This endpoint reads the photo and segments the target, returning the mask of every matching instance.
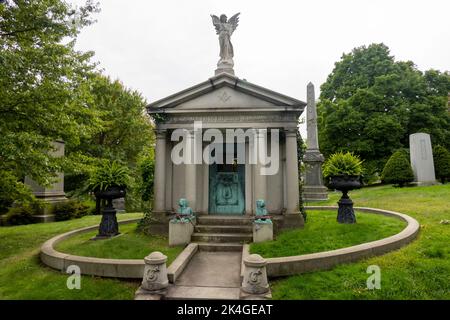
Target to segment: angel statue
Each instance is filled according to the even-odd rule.
[[[234,53],[232,44],[230,38],[234,31],[238,25],[239,19],[239,12],[228,19],[225,14],[221,14],[220,18],[215,15],[211,15],[213,24],[216,29],[216,33],[219,35],[220,53],[220,59],[218,63],[218,69],[232,69],[234,65],[233,60]]]

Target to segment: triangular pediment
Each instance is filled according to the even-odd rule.
[[[302,112],[307,103],[301,101],[253,84],[245,80],[242,80],[227,73],[223,73],[197,85],[155,102],[148,105],[147,108],[150,113],[153,113],[161,111],[168,112],[211,109],[211,110],[232,109],[253,109],[280,108],[291,107],[288,109],[296,109]]]

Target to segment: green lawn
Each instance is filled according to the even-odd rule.
[[[442,219],[450,219],[450,184],[437,186],[398,188],[387,186],[368,188],[355,191],[350,194],[356,206],[367,206],[397,211],[408,214],[419,221],[421,228],[418,238],[412,243],[401,249],[382,256],[372,258],[356,263],[338,266],[329,271],[316,272],[290,277],[271,282],[274,299],[450,299],[450,224],[439,224]],[[366,281],[369,275],[366,271],[369,265],[379,265],[381,272],[381,290],[370,290],[366,288]],[[339,198],[339,193],[330,193],[330,201],[311,204],[335,204]]]
[[[356,263],[338,266],[332,270],[299,275],[271,282],[274,299],[450,299],[450,225],[438,223],[444,219],[450,219],[450,185],[407,188],[395,188],[387,186],[363,189],[350,193],[356,205],[388,209],[405,213],[417,219],[422,226],[418,239],[404,248],[379,257],[372,258]],[[80,219],[63,222],[12,227],[0,227],[0,299],[132,299],[140,281],[125,281],[86,276],[82,277],[81,290],[69,290],[66,286],[67,275],[44,266],[39,262],[38,253],[43,242],[56,235],[74,229],[99,223],[100,216],[89,216]],[[378,265],[381,269],[381,290],[366,290],[367,269],[368,265]],[[69,248],[72,241],[85,241],[89,234],[84,234],[77,240],[78,236],[62,244],[69,251],[75,253],[84,253],[76,250],[95,250],[95,248]],[[309,228],[314,229],[313,221],[321,217],[317,211],[309,211]],[[314,204],[336,204],[339,193],[331,193],[329,201]],[[142,216],[139,214],[119,214],[119,220]],[[358,214],[358,226],[363,223],[367,214]],[[327,233],[323,231],[315,246],[320,246],[323,238],[327,237]],[[133,237],[131,230],[123,226],[120,230],[126,232],[125,236]],[[146,255],[132,249],[128,254]],[[108,240],[113,244],[119,238]],[[340,241],[349,241],[343,237]],[[89,246],[97,245],[89,242]],[[329,219],[334,222],[334,216]],[[104,241],[105,246],[110,244]],[[117,254],[111,251],[111,255]]]
[[[153,251],[159,251],[165,254],[168,258],[168,266],[184,248],[182,247],[168,247],[168,241],[167,237],[159,236],[155,235],[149,236],[136,232],[136,223],[127,224],[120,227],[121,236],[110,239],[98,241],[92,241],[91,238],[96,235],[97,231],[80,234],[65,240],[56,245],[56,249],[61,252],[84,256],[89,256],[103,258],[132,259],[142,259]]]
[[[54,236],[78,228],[98,224],[100,216],[88,216],[79,219],[61,222],[10,227],[0,227],[0,299],[133,299],[135,290],[139,287],[139,282],[130,282],[113,279],[105,279],[88,276],[82,276],[81,285],[81,290],[69,290],[66,285],[67,275],[56,270],[51,269],[41,264],[38,256],[40,247],[45,241]],[[118,214],[119,220],[142,217],[142,214]]]
[[[277,236],[277,240],[261,243],[253,243],[250,247],[250,252],[259,254],[266,258],[288,256],[290,256],[332,250],[381,239],[395,234],[401,231],[407,224],[399,219],[382,215],[356,212],[357,223],[352,225],[346,224],[340,224],[336,222],[337,210],[329,211],[318,211],[312,210],[308,212],[307,222],[303,229],[297,229],[286,231]]]

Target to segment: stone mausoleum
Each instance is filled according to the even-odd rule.
[[[302,225],[303,221],[299,211],[299,173],[297,149],[298,119],[304,110],[306,103],[242,80],[230,73],[223,72],[199,84],[151,104],[146,108],[150,114],[161,119],[156,125],[155,176],[153,214],[163,216],[177,210],[179,198],[186,198],[193,211],[199,215],[221,215],[250,216],[255,214],[256,199],[264,199],[269,213],[283,219],[287,218],[295,225]],[[204,140],[204,131],[208,129],[218,129],[226,138],[226,129],[242,129],[246,134],[244,142],[237,137],[230,147],[230,141],[223,141],[222,152],[226,163],[227,151],[234,163],[208,164],[202,159],[202,163],[176,164],[172,161],[172,150],[179,141],[172,141],[172,134],[177,129],[182,129],[185,134],[184,139],[194,139],[196,134],[202,134],[202,152],[211,142]],[[250,163],[252,144],[266,144],[268,153],[271,149],[272,129],[278,129],[278,138],[279,166],[275,174],[265,175],[261,173],[262,163]],[[245,163],[237,163],[237,150],[245,150]],[[201,132],[194,132],[194,122],[202,122]]]
[[[203,82],[148,105],[146,110],[155,120],[156,145],[155,152],[155,168],[153,216],[157,224],[166,232],[169,218],[177,210],[180,199],[184,198],[197,216],[211,216],[248,219],[255,215],[257,199],[264,200],[268,214],[271,215],[276,227],[289,227],[302,226],[304,222],[299,210],[299,187],[298,130],[299,120],[307,103],[251,83],[234,75],[233,48],[229,38],[238,24],[237,14],[227,21],[213,18],[213,22],[219,36],[220,50],[220,58],[214,76]],[[222,159],[223,163],[218,162],[214,163],[213,159]]]

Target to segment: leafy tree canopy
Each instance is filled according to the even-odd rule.
[[[42,185],[49,185],[58,171],[64,171],[69,179],[66,191],[81,187],[89,172],[106,160],[116,160],[133,169],[143,149],[151,147],[152,142],[151,123],[144,113],[145,101],[138,92],[127,89],[118,81],[113,81],[97,71],[96,64],[92,62],[93,52],[78,52],[74,47],[77,36],[82,28],[93,23],[92,15],[100,9],[90,0],[80,7],[74,7],[63,0],[8,0],[0,2],[0,193],[0,207],[6,208],[13,200],[24,199],[30,194],[21,181],[27,175]],[[52,156],[52,141],[65,140],[67,157],[59,158]],[[71,182],[70,177],[81,178]]]
[[[424,132],[431,134],[433,143],[450,146],[450,115],[447,109],[447,96],[450,89],[450,74],[432,70],[422,72],[410,61],[396,61],[385,44],[373,44],[356,48],[350,53],[343,55],[340,61],[336,62],[334,69],[321,88],[320,101],[318,105],[319,121],[319,137],[323,154],[328,155],[341,150],[355,152],[365,160],[368,168],[380,172],[389,156],[397,149],[409,145],[409,133]]]
[[[92,53],[77,52],[74,48],[76,36],[81,28],[92,23],[90,15],[98,9],[89,0],[84,7],[74,8],[60,0],[9,0],[0,4],[0,114],[0,170],[8,172],[8,176],[20,180],[24,175],[28,175],[41,184],[47,185],[54,176],[55,172],[64,168],[64,163],[59,159],[53,157],[48,151],[52,149],[51,141],[62,139],[69,144],[78,145],[81,139],[94,133],[100,124],[97,115],[97,111],[86,103],[90,98],[87,75],[95,66],[90,60]]]

